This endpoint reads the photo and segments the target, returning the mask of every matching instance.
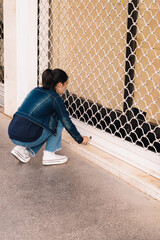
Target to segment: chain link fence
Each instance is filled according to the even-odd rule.
[[[66,105],[71,116],[81,121],[132,143],[139,145],[148,150],[153,151],[158,154],[160,153],[160,2],[155,0],[85,0],[81,1],[73,0],[39,0],[39,20],[38,35],[39,35],[38,48],[39,55],[38,62],[38,72],[40,76],[46,67],[53,68],[61,68],[67,72],[69,76],[69,86],[63,97],[64,97]],[[38,82],[42,81],[39,76]]]

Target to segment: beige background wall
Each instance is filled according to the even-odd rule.
[[[147,117],[148,121],[154,122],[156,123],[160,122],[160,41],[159,43],[160,37],[160,1],[155,1],[157,2],[151,4],[152,1],[148,0],[144,0],[139,6],[138,28],[137,43],[138,47],[136,57],[136,63],[135,67],[136,71],[135,81],[135,85],[134,104],[139,108],[147,112]],[[148,10],[145,9],[148,8]]]
[[[128,0],[118,1],[117,5],[114,1],[108,1],[102,0],[102,2],[85,0],[81,2],[69,0],[69,1],[62,0],[53,3],[51,16],[52,26],[52,35],[50,39],[51,43],[52,67],[60,67],[66,70],[70,77],[70,81],[69,90],[77,95],[99,103],[104,106],[115,109],[123,110],[124,90],[125,63],[126,49],[126,40],[128,5]],[[160,24],[160,2],[151,4],[150,0],[140,1],[139,7],[137,39],[137,51],[136,53],[134,106],[142,110],[147,112],[147,121],[156,122],[160,121],[160,86],[159,82],[160,74],[159,70],[160,62],[160,43],[158,42],[160,38],[160,27],[157,25]]]
[[[122,110],[124,80],[125,50],[127,18],[127,0],[124,1],[116,6],[111,2],[113,1],[107,3],[103,0],[99,3],[95,0],[91,2],[87,0],[80,2],[74,2],[70,0],[67,5],[63,0],[55,6],[55,1],[52,7],[53,11],[52,18],[53,23],[52,28],[53,34],[51,40],[53,42],[52,49],[52,64],[53,66],[57,65],[66,69],[70,77],[70,83],[69,90],[77,95],[101,104],[108,107]]]

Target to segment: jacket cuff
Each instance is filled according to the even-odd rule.
[[[83,137],[79,137],[81,138],[78,138],[77,143],[80,144],[83,142]]]

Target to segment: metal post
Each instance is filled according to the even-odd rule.
[[[130,120],[131,119],[133,114],[131,110],[132,104],[133,106],[134,88],[134,80],[135,66],[135,62],[136,42],[137,27],[138,9],[138,0],[130,0],[128,4],[128,13],[127,32],[127,39],[126,56],[125,75],[125,79],[124,98],[124,104],[123,111],[124,111],[126,115],[128,120]]]

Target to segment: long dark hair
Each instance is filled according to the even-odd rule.
[[[55,89],[55,87],[57,84],[57,83],[61,82],[63,85],[68,79],[68,75],[63,70],[56,68],[58,69],[50,70],[52,69],[47,69],[43,72],[42,77],[42,87],[45,89]]]

